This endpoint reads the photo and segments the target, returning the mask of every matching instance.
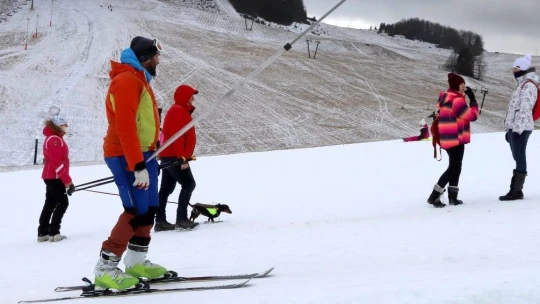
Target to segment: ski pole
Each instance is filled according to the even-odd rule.
[[[76,186],[74,191],[72,192],[75,192],[92,188],[99,186],[108,184],[114,182],[114,179],[112,179],[102,182],[90,185],[82,188],[77,188],[81,186]]]
[[[107,184],[114,182],[114,178],[113,176],[105,178],[101,179],[100,179],[82,184],[76,186],[74,192],[82,190],[85,190],[99,186]],[[159,165],[159,169],[165,169],[174,166],[183,164],[183,163],[192,161],[197,159],[197,156],[193,156],[187,159],[180,159],[165,164]],[[84,188],[79,188],[82,187]]]
[[[96,193],[100,194],[116,196],[120,196],[120,195],[115,193],[105,192],[93,190],[88,190],[84,189],[84,191]],[[177,202],[168,201],[167,203],[179,204]]]
[[[246,83],[250,81],[264,70],[282,55],[285,51],[289,51],[295,43],[309,32],[323,20],[345,2],[347,0],[342,0],[308,28],[289,43],[285,44],[283,48],[279,50],[271,57],[264,62],[244,79],[236,84],[237,85],[231,89],[223,96],[218,100],[211,104],[210,108],[198,116],[181,129],[165,142],[147,159],[150,160],[157,156],[161,151],[170,145],[188,130],[193,127],[195,123],[209,115],[215,108],[225,100],[244,87]]]
[[[76,186],[79,187],[80,187],[93,184],[96,183],[103,182],[101,181],[106,181],[112,178],[113,177],[106,177],[108,178],[104,178],[92,181],[78,185]]]

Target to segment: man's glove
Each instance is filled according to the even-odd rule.
[[[470,106],[478,106],[475,96],[474,92],[473,91],[470,87],[467,86],[465,92],[465,93],[469,98],[470,102]]]
[[[67,191],[66,191],[69,196],[71,196],[75,191],[75,187],[73,183],[72,183],[70,184],[69,185]]]
[[[135,177],[135,182],[134,180],[133,186],[137,187],[138,189],[142,189],[147,190],[149,186],[150,182],[149,181],[149,176],[148,172],[146,168],[146,163],[143,161],[136,164],[135,167],[134,173]]]

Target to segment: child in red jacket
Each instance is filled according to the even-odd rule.
[[[193,175],[188,162],[183,162],[185,163],[164,169],[168,174],[163,173],[163,178],[167,178],[170,182],[162,182],[159,194],[159,207],[156,216],[156,221],[155,230],[160,231],[178,229],[194,229],[199,223],[190,222],[187,215],[187,208],[196,185]],[[167,141],[185,126],[193,120],[191,116],[195,109],[193,104],[194,98],[198,91],[187,85],[180,85],[176,90],[174,96],[174,105],[170,108],[165,117],[163,127],[163,141]],[[185,133],[159,154],[160,159],[162,164],[164,164],[182,159],[186,160],[193,156],[196,143],[196,134],[194,126]],[[174,190],[176,181],[182,188],[178,200],[178,204],[176,216],[176,222],[174,226],[166,221],[166,215],[165,211],[168,197]]]
[[[420,135],[403,138],[403,141],[408,142],[415,141],[419,141],[424,139],[428,139],[430,135],[429,130],[429,128],[425,121],[425,119],[422,119],[419,123],[421,127],[420,131]]]
[[[71,195],[75,189],[69,174],[69,152],[68,147],[63,138],[67,130],[68,125],[66,119],[60,115],[58,108],[53,108],[49,113],[54,115],[45,122],[43,133],[46,137],[43,145],[44,165],[42,177],[46,186],[46,199],[39,219],[38,236],[38,242],[43,242],[47,241],[56,242],[67,238],[60,233],[61,222],[69,204],[67,194]]]

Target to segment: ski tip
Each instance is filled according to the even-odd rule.
[[[255,276],[255,278],[260,278],[268,276],[274,269],[276,267],[273,267],[264,272]]]
[[[253,277],[249,278],[244,281],[238,283],[233,286],[233,288],[237,288],[242,287],[247,285],[247,283],[251,281]]]

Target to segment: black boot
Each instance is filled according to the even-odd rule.
[[[195,222],[191,222],[190,220],[186,219],[184,220],[177,220],[176,222],[175,229],[180,230],[191,230],[195,228],[195,227],[199,225],[199,223]]]
[[[463,201],[457,199],[458,194],[459,192],[459,188],[456,186],[449,186],[448,189],[448,194],[449,204],[452,205],[459,205],[463,204]]]
[[[436,183],[432,192],[427,201],[430,204],[437,208],[442,208],[446,206],[445,204],[441,202],[440,198],[446,189],[442,188],[437,184]]]
[[[154,228],[155,232],[166,231],[175,230],[175,225],[170,223],[165,220],[166,221],[156,221]]]
[[[519,200],[524,198],[523,192],[522,191],[526,176],[527,176],[527,172],[521,172],[514,170],[513,172],[513,176],[511,180],[510,190],[506,195],[498,197],[502,201]]]

